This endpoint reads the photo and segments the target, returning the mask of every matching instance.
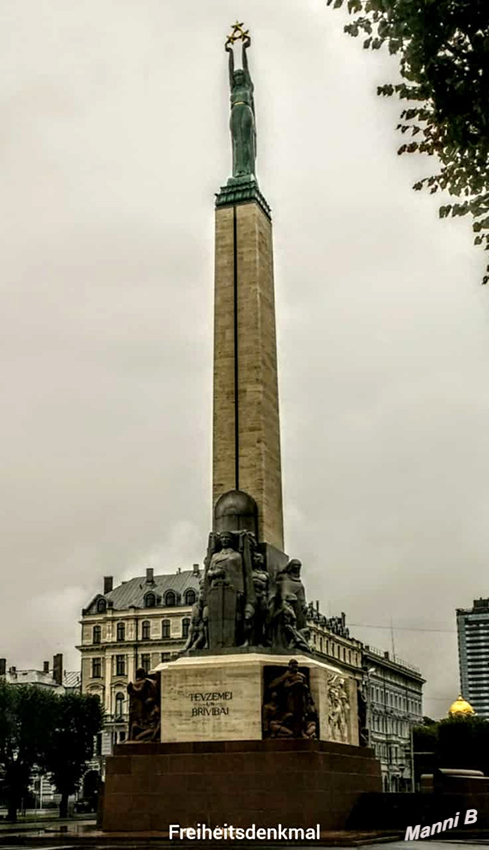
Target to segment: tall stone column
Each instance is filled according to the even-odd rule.
[[[255,180],[230,181],[221,191],[216,202],[213,447],[213,503],[224,493],[235,489],[245,491],[256,500],[258,507],[259,538],[283,551],[284,546],[276,337],[273,262],[272,227],[269,208]]]

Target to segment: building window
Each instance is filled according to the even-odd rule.
[[[92,661],[92,678],[101,678],[101,658],[93,658]]]
[[[97,602],[97,606],[96,606],[98,614],[99,613],[104,613],[106,610],[106,602],[105,598],[100,598]]]
[[[170,636],[170,620],[166,619],[162,621],[162,637],[163,639],[171,637]]]
[[[116,655],[116,675],[121,676],[125,676],[126,672],[126,659],[125,655]]]
[[[150,628],[151,630],[150,621],[145,620],[147,621],[143,621],[142,626],[142,640],[149,640],[150,638]]]
[[[196,592],[192,589],[188,589],[185,593],[185,604],[189,606],[193,605],[196,601]]]
[[[118,623],[117,624],[117,642],[121,642],[125,641],[125,624],[121,622],[120,622]]]
[[[144,598],[145,606],[146,607],[148,608],[155,607],[156,603],[156,597],[154,593],[147,593]]]
[[[115,720],[122,720],[124,708],[124,694],[120,692],[116,694],[115,705]]]
[[[190,618],[184,618],[182,622],[182,636],[183,638],[187,638],[189,633],[191,621]]]
[[[174,591],[170,590],[165,593],[164,602],[165,600],[165,606],[168,607],[175,607],[176,605],[176,595]]]
[[[141,655],[141,666],[144,670],[147,674],[151,668],[151,656],[149,653],[145,653]]]
[[[166,663],[164,662],[169,662],[171,659],[171,653],[169,652],[163,652],[161,655],[161,662]]]
[[[101,643],[101,625],[97,625],[93,627],[93,644],[97,644]]]

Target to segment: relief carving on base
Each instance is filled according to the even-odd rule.
[[[128,741],[158,741],[160,737],[160,697],[159,676],[149,676],[143,668],[137,668],[135,676],[135,681],[128,684],[127,689],[129,696],[129,730]]]
[[[289,663],[287,670],[278,676],[274,673],[273,668],[268,668],[265,684],[265,703],[262,710],[263,732],[263,738],[290,738],[317,739],[319,736],[317,711],[310,690],[306,674],[299,669],[298,662],[293,659]]]
[[[350,730],[351,708],[348,690],[348,680],[344,678],[339,674],[329,674],[327,685],[328,702],[327,715],[327,720],[328,740],[346,743],[350,743]]]

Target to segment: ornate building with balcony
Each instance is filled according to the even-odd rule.
[[[364,644],[351,636],[344,613],[339,617],[326,617],[320,613],[318,604],[308,606],[307,617],[311,648],[334,666],[345,669],[357,679],[364,701],[366,738],[381,763],[384,790],[391,792],[412,791],[413,760],[412,747],[412,727],[422,724],[422,688],[425,681],[418,669],[386,651],[382,651]]]
[[[179,570],[172,574],[155,576],[153,569],[147,568],[146,576],[133,578],[114,587],[112,577],[105,577],[103,592],[96,595],[82,612],[81,625],[81,685],[82,693],[97,695],[104,706],[106,714],[106,724],[99,742],[99,755],[110,754],[113,744],[126,740],[128,726],[128,705],[127,684],[134,679],[136,669],[142,666],[147,672],[163,661],[170,661],[184,647],[190,627],[192,606],[196,600],[199,588],[200,571],[197,563],[191,570]]]
[[[364,680],[363,689],[367,711],[367,726],[369,730],[369,741],[381,763],[383,785],[384,791],[392,792],[413,791],[413,759],[412,728],[423,724],[422,686],[425,682],[419,669],[388,653],[364,644],[363,651]]]

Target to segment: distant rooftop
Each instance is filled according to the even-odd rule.
[[[196,564],[192,570],[180,570],[173,573],[153,576],[153,570],[148,570],[146,576],[139,576],[126,581],[104,593],[97,594],[84,613],[89,614],[101,613],[96,606],[100,599],[105,599],[108,607],[117,610],[126,610],[131,607],[141,608],[148,607],[145,603],[146,596],[151,593],[155,595],[155,604],[149,607],[165,607],[165,596],[170,590],[175,594],[176,600],[172,605],[185,605],[185,594],[187,590],[199,591],[199,581],[202,574]]]
[[[471,609],[457,608],[456,611],[457,615],[461,615],[475,613],[489,613],[489,598],[480,597],[480,598],[473,601],[473,608]]]
[[[399,666],[420,676],[421,676],[421,672],[419,668],[407,662],[395,655],[393,655],[387,651],[383,651],[375,647],[369,645],[365,645],[364,650],[369,653]]]
[[[15,667],[10,667],[3,675],[6,681],[11,684],[26,685],[35,685],[47,688],[54,689],[62,688],[68,690],[79,690],[81,687],[81,675],[80,671],[67,671],[63,672],[63,682],[62,686],[58,685],[53,676],[53,670],[41,670],[31,669],[19,670]]]
[[[68,689],[81,689],[81,671],[65,671],[63,674],[63,686]]]

